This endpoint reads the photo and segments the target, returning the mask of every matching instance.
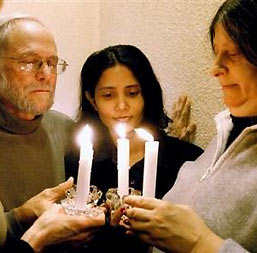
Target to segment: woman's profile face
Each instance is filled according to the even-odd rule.
[[[213,42],[215,58],[213,64],[212,68],[212,72],[213,76],[217,77],[221,86],[223,93],[224,102],[228,107],[232,115],[240,117],[257,115],[257,67],[251,64],[240,51],[235,43],[231,39],[226,32],[221,24],[217,24],[215,30],[215,36]]]
[[[95,95],[94,102],[100,118],[104,125],[108,128],[111,133],[115,133],[117,124],[122,123],[126,124],[126,128],[128,132],[133,130],[140,125],[143,117],[144,105],[144,100],[141,91],[141,86],[135,77],[130,69],[123,65],[116,65],[107,69],[103,72],[97,84],[95,91]]]

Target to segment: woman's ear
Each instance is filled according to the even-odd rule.
[[[95,101],[95,99],[91,97],[90,93],[87,91],[86,90],[85,95],[87,99],[95,110],[97,111],[97,107]]]

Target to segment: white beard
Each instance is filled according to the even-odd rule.
[[[22,88],[16,88],[20,86],[16,85],[13,85],[7,81],[3,73],[0,77],[0,98],[12,105],[17,111],[23,112],[34,115],[40,115],[46,112],[50,109],[53,104],[54,100],[54,96],[55,88],[51,86],[48,87],[50,91],[48,101],[44,101],[44,104],[39,106],[40,99],[41,98],[37,99],[34,97],[29,96],[29,93],[21,87]],[[39,85],[33,85],[36,87]]]

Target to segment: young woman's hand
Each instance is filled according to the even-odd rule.
[[[192,142],[195,140],[196,130],[196,124],[191,122],[190,116],[191,114],[191,104],[190,100],[187,96],[183,95],[179,97],[179,98],[174,104],[172,109],[171,116],[173,123],[170,124],[169,131],[169,135],[176,137],[180,139],[188,142]]]

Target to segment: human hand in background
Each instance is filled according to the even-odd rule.
[[[168,134],[175,137],[188,142],[192,142],[195,140],[196,132],[196,124],[191,122],[190,116],[191,114],[191,102],[188,96],[183,95],[178,98],[178,99],[173,105],[171,116],[173,123],[170,124]]]
[[[57,186],[52,188],[48,188],[44,190],[35,196],[28,200],[21,206],[14,209],[16,219],[20,222],[31,224],[43,213],[50,208],[52,204],[61,199],[65,196],[65,192],[72,187],[73,183],[73,178],[69,178],[68,180],[63,183],[62,183]]]
[[[37,252],[41,252],[44,247],[54,244],[60,243],[66,241],[88,241],[100,226],[104,225],[105,219],[104,212],[96,216],[76,215],[70,215],[66,214],[62,206],[58,204],[52,204],[50,208],[45,211],[34,223],[29,230],[27,230],[21,239],[29,243],[33,249]]]
[[[199,216],[188,206],[176,205],[170,203],[166,201],[150,198],[134,196],[129,196],[125,198],[125,203],[133,207],[126,210],[126,215],[130,221],[130,229],[140,237],[144,241],[166,252],[186,253],[189,252],[195,253],[206,252],[212,253],[213,252],[217,252],[222,242],[222,240],[210,230]]]

